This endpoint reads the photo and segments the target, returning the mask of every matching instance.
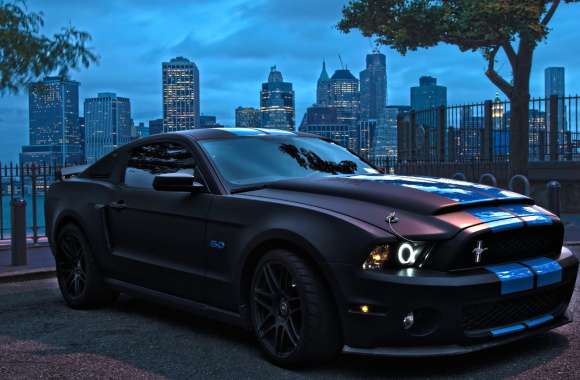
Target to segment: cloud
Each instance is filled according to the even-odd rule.
[[[305,109],[315,100],[315,83],[320,71],[322,59],[326,59],[330,72],[340,67],[338,55],[356,76],[364,67],[364,57],[372,48],[372,40],[362,37],[357,31],[342,35],[335,27],[346,0],[172,0],[104,0],[79,2],[71,0],[27,0],[29,10],[44,11],[46,23],[45,33],[52,33],[68,23],[93,34],[92,44],[101,58],[100,65],[72,74],[81,84],[81,105],[84,98],[96,96],[97,92],[110,91],[131,98],[133,118],[138,122],[161,116],[161,63],[180,54],[191,59],[199,66],[201,79],[201,105],[203,113],[216,115],[221,123],[233,126],[235,106],[258,106],[260,85],[267,77],[270,66],[277,65],[286,80],[293,82],[296,95],[296,122],[300,123]],[[485,62],[479,53],[462,53],[455,47],[442,45],[435,48],[410,53],[404,57],[386,47],[381,50],[387,55],[389,104],[409,104],[409,87],[417,84],[421,75],[436,76],[440,84],[448,86],[448,104],[482,101],[493,97],[496,90],[484,76]],[[543,95],[543,69],[550,65],[562,65],[567,67],[567,87],[569,92],[577,92],[580,87],[580,56],[569,49],[577,44],[577,21],[580,17],[580,6],[564,5],[553,19],[553,30],[547,42],[538,46],[531,83],[533,96]],[[27,141],[27,96],[4,96],[3,107],[16,110],[11,116],[3,113],[0,122],[0,159],[16,158],[15,142]],[[508,75],[507,65],[501,61],[498,65],[502,74]]]

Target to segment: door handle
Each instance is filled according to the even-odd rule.
[[[108,206],[113,209],[119,210],[126,209],[127,207],[126,203],[122,200],[118,201],[109,203]]]

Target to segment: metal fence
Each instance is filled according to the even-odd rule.
[[[26,218],[28,234],[34,243],[38,242],[39,237],[44,236],[44,199],[50,185],[55,179],[60,168],[55,165],[37,165],[33,164],[27,165],[21,165],[10,163],[0,164],[0,240],[9,239],[11,230],[10,221],[10,205],[12,200],[22,198],[26,200]]]
[[[502,101],[497,98],[480,103],[448,106],[399,114],[398,121],[398,162],[440,162],[509,161],[511,106],[509,101]],[[563,97],[553,96],[549,98],[534,98],[530,100],[529,113],[529,161],[580,161],[580,141],[579,96],[569,96]]]

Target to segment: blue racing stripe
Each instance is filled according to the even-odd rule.
[[[513,218],[513,214],[495,207],[480,207],[482,208],[467,209],[466,212],[474,216],[482,221],[487,223],[501,219]]]
[[[517,218],[513,217],[515,218],[512,218],[488,222],[487,225],[493,232],[501,231],[510,229],[523,227],[524,224],[521,219]]]
[[[553,315],[549,314],[540,317],[529,320],[523,322],[528,328],[532,328],[550,321],[554,319]]]
[[[554,223],[551,217],[545,213],[537,209],[533,206],[527,205],[507,205],[502,207],[520,217],[525,221],[527,225],[546,225]]]
[[[501,328],[494,329],[489,332],[494,336],[498,336],[524,330],[526,328],[525,325],[521,324],[518,324],[510,326]]]
[[[558,283],[562,281],[562,268],[559,263],[553,260],[543,257],[522,261],[521,263],[531,268],[533,272],[537,275],[537,287],[541,287]]]
[[[533,273],[525,266],[518,264],[503,264],[484,267],[489,271],[493,272],[500,281],[501,287],[501,293],[502,295],[533,289]]]

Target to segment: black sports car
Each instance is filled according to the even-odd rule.
[[[331,357],[340,351],[353,354],[399,356],[430,356],[460,354],[506,343],[560,326],[571,321],[566,313],[578,270],[578,260],[563,245],[563,225],[557,217],[522,195],[487,186],[447,179],[385,175],[347,150],[317,136],[273,130],[228,128],[196,130],[148,137],[119,148],[89,167],[62,170],[61,180],[51,187],[46,200],[46,227],[57,265],[58,282],[66,303],[73,308],[88,308],[108,304],[121,292],[143,296],[252,329],[269,360],[285,366],[316,362]]]

